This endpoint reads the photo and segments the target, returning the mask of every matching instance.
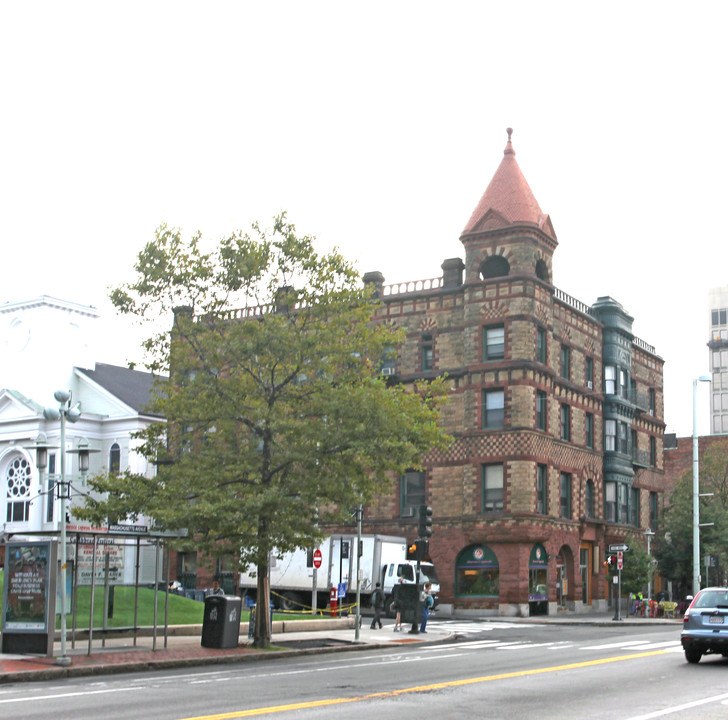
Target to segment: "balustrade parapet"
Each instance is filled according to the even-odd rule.
[[[443,277],[439,277],[420,280],[408,281],[386,285],[382,287],[382,296],[396,296],[436,290],[443,287]]]

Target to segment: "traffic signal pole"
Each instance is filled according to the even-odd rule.
[[[622,621],[621,612],[621,568],[618,568],[617,573],[617,591],[615,616],[613,617],[613,621]]]

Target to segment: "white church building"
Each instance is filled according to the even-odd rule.
[[[101,318],[94,308],[44,296],[30,301],[0,304],[0,541],[19,535],[57,531],[60,520],[60,504],[53,491],[53,478],[61,472],[61,422],[45,418],[44,409],[60,407],[53,394],[58,390],[71,391],[70,405],[81,412],[77,422],[65,422],[65,472],[72,485],[68,529],[79,531],[80,527],[72,517],[73,506],[79,503],[87,488],[78,466],[79,443],[90,450],[88,475],[106,471],[130,471],[152,477],[156,469],[139,454],[139,441],[132,437],[135,432],[161,419],[147,410],[157,380],[149,373],[95,361],[94,339]],[[36,465],[36,446],[40,437],[48,446],[47,466],[42,472]]]

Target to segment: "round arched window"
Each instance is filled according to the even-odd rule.
[[[510,271],[510,264],[503,256],[497,255],[493,255],[488,258],[481,264],[480,269],[481,278],[484,280],[497,277],[501,277],[509,275]]]
[[[109,453],[109,473],[118,473],[120,469],[120,447],[118,443],[114,443],[111,447]]]
[[[29,517],[32,471],[29,461],[22,457],[16,457],[9,462],[5,475],[7,491],[7,505],[6,522],[27,522]]]
[[[548,267],[546,263],[543,259],[539,259],[536,263],[535,271],[538,278],[546,282],[550,282]]]

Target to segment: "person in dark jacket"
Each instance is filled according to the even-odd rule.
[[[371,624],[370,629],[376,629],[377,623],[380,630],[382,628],[381,616],[384,609],[384,594],[381,588],[381,583],[377,582],[371,597],[371,603],[374,610],[374,616]]]

